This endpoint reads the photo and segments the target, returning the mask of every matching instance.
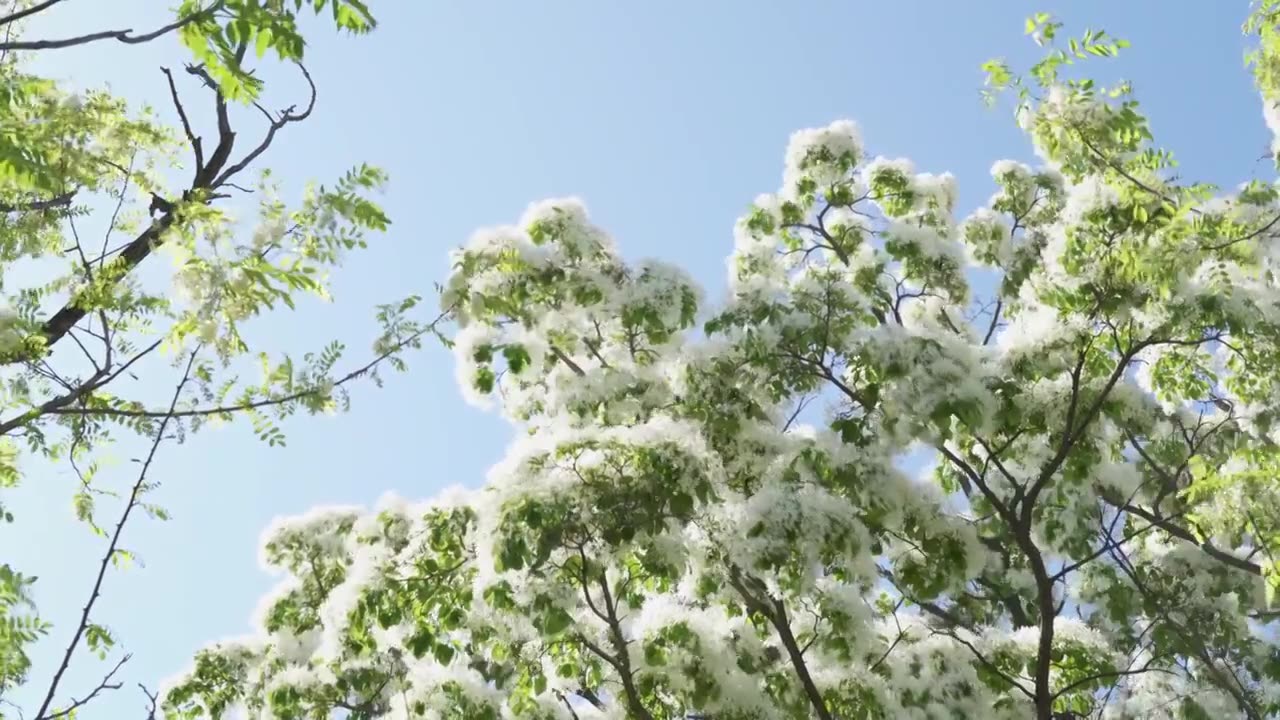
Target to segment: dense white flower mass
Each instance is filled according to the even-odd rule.
[[[498,406],[519,436],[479,489],[419,507],[391,498],[374,512],[332,507],[275,523],[264,538],[263,565],[286,576],[255,613],[253,642],[212,646],[169,688],[164,707],[171,717],[219,716],[234,706],[260,717],[460,718],[627,719],[1262,718],[1280,713],[1280,653],[1270,608],[1280,541],[1280,452],[1274,439],[1280,405],[1280,280],[1275,273],[1277,188],[1255,182],[1225,201],[1173,184],[1124,92],[1108,100],[1090,85],[1048,82],[1045,97],[1019,114],[1046,166],[1000,161],[990,171],[1000,190],[966,219],[955,217],[956,181],[948,174],[919,173],[908,160],[867,159],[857,126],[847,120],[793,134],[785,153],[782,188],[759,198],[734,228],[728,301],[711,309],[687,273],[661,262],[628,263],[576,198],[534,204],[516,225],[479,232],[457,252],[443,302],[453,310],[458,380],[470,398]],[[900,462],[925,450],[930,460],[915,476]],[[992,290],[974,281],[976,269],[999,273]]]

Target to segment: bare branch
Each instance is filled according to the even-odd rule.
[[[226,99],[218,85],[203,67],[190,65],[186,67],[188,73],[201,79],[207,87],[215,93],[215,110],[219,139],[218,144],[209,158],[208,163],[197,168],[197,175],[192,189],[213,187],[214,179],[229,159],[236,136],[231,127]]]
[[[186,136],[193,149],[195,157],[197,177],[204,166],[204,162],[201,139],[194,134],[185,109],[181,102],[173,75],[168,68],[162,67],[161,70],[166,77],[170,91],[172,101],[179,117]]]
[[[1135,356],[1146,344],[1139,343],[1122,354],[1098,395],[1082,413],[1078,412],[1080,396],[1079,379],[1087,351],[1081,353],[1081,360],[1072,373],[1072,385],[1073,391],[1061,442],[1053,457],[1042,467],[1036,479],[1027,492],[1021,508],[1020,524],[1028,529],[1031,525],[1035,504],[1038,496],[1066,460],[1075,444],[1102,409],[1112,390],[1121,379]]]
[[[45,0],[22,10],[14,12],[0,19],[0,26],[4,26],[43,11],[64,0]]]
[[[992,339],[998,326],[1003,306],[1002,299],[998,300],[995,308],[992,313],[991,320],[983,340],[983,345],[988,345]]]
[[[143,693],[148,699],[147,716],[146,720],[155,720],[157,709],[157,694],[148,690],[146,686],[138,682],[138,686]]]
[[[88,626],[93,608],[100,595],[107,568],[115,556],[123,530],[144,489],[147,475],[160,445],[165,438],[165,432],[171,419],[166,417],[158,424],[153,441],[105,552],[100,561],[96,577],[89,597],[83,608],[75,631],[63,654],[62,659],[51,681],[36,718],[45,718],[57,692],[59,685]],[[199,348],[191,353],[182,376],[175,389],[170,405],[171,410],[176,407],[183,389],[190,377]]]
[[[112,678],[123,665],[130,660],[131,655],[126,653],[105,676],[102,681],[81,700],[72,699],[72,703],[65,708],[48,715],[38,715],[36,720],[53,720],[72,715],[75,711],[89,703],[103,690],[117,690],[123,686],[120,682],[111,682]]]
[[[0,44],[0,51],[17,50],[34,50],[57,49],[77,46],[104,40],[114,40],[127,44],[140,44],[149,42],[211,15],[223,6],[223,0],[217,0],[208,8],[191,13],[153,31],[136,36],[131,28],[121,30],[97,32],[74,37],[54,40],[20,41],[7,41]],[[53,4],[46,1],[45,6]]]
[[[297,63],[309,87],[310,95],[306,108],[301,112],[295,113],[295,108],[291,107],[285,110],[278,119],[271,123],[265,136],[256,148],[249,153],[240,161],[229,167],[224,171],[211,183],[211,187],[219,187],[244,169],[266,150],[271,144],[277,132],[286,125],[304,120],[309,117],[314,108],[317,96],[316,86],[310,74],[304,65]]]

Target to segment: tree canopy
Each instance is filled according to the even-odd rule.
[[[1032,16],[1025,29],[1046,52],[1031,68],[987,63],[988,101],[1010,104],[1039,161],[993,163],[997,192],[983,208],[961,216],[953,176],[919,171],[907,160],[871,156],[853,121],[795,132],[784,152],[781,188],[757,198],[735,224],[727,300],[710,304],[690,275],[664,261],[629,262],[576,198],[534,203],[514,225],[483,230],[457,251],[434,320],[413,296],[378,308],[372,354],[347,368],[338,342],[297,357],[252,345],[240,331],[257,317],[290,309],[301,294],[327,295],[327,273],[391,222],[371,198],[386,176],[365,165],[292,201],[262,165],[275,138],[311,115],[318,83],[305,67],[304,13],[354,35],[374,29],[371,10],[358,0],[184,0],[165,25],[50,39],[27,35],[27,22],[74,6],[63,0],[19,0],[0,16],[0,297],[0,490],[30,479],[28,467],[63,462],[78,478],[73,507],[102,544],[80,615],[51,622],[37,611],[30,570],[0,563],[0,715],[50,720],[88,715],[97,696],[120,688],[124,656],[96,605],[109,570],[130,560],[123,531],[142,514],[163,520],[150,469],[158,451],[210,423],[245,416],[266,443],[282,444],[281,417],[344,408],[348,384],[392,364],[448,319],[462,392],[507,417],[518,438],[484,483],[419,504],[390,496],[377,509],[321,507],[265,531],[260,563],[282,579],[254,614],[255,635],[213,644],[149,698],[151,717],[727,720],[1266,718],[1280,716],[1280,666],[1275,589],[1280,586],[1280,188],[1257,180],[1228,191],[1179,177],[1126,83],[1103,87],[1078,70],[1128,45],[1097,29],[1069,36],[1051,15]],[[191,55],[156,76],[168,120],[102,90],[77,91],[35,73],[31,54],[93,43],[141,44],[176,33]],[[1280,0],[1260,0],[1244,24],[1266,124],[1280,135]],[[310,92],[281,109],[257,70],[270,61],[295,69]],[[29,649],[60,622],[71,636],[50,678],[32,678]],[[107,664],[97,687],[67,688],[67,669],[94,653]],[[121,490],[104,458],[114,444],[136,451],[136,470]],[[37,704],[12,716],[11,691],[36,684]],[[98,505],[114,492],[120,514],[104,519]],[[166,255],[175,270],[146,275]]]
[[[474,401],[498,406],[518,438],[482,486],[417,504],[392,497],[375,510],[324,507],[267,530],[260,562],[283,579],[255,614],[256,635],[213,644],[165,688],[162,705],[172,718],[226,717],[233,708],[279,718],[597,718],[738,720],[776,718],[1260,718],[1280,715],[1280,662],[1273,597],[1280,580],[1280,424],[1280,197],[1275,184],[1253,181],[1229,192],[1176,177],[1127,83],[1105,88],[1077,72],[1086,58],[1113,56],[1127,45],[1099,30],[1068,37],[1054,18],[1037,14],[1026,28],[1046,54],[1025,71],[995,60],[985,65],[991,101],[1010,97],[1040,164],[996,161],[990,172],[1001,190],[968,217],[957,216],[954,177],[917,171],[909,160],[868,156],[857,126],[847,120],[793,134],[784,157],[781,189],[758,197],[736,224],[727,302],[709,306],[691,276],[662,261],[628,262],[576,198],[534,203],[514,225],[480,231],[456,253],[441,303],[455,324],[458,382]],[[1269,126],[1280,131],[1279,2],[1257,4],[1244,29],[1258,41],[1252,61]],[[928,459],[920,474],[903,469],[909,457]]]

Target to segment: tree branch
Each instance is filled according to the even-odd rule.
[[[191,187],[182,194],[182,200],[207,204],[217,197],[205,192],[216,187],[215,182],[223,172],[233,149],[236,135],[231,126],[226,100],[213,79],[201,66],[187,66],[187,72],[200,78],[214,93],[218,132],[218,143],[206,162],[198,167]],[[150,225],[120,251],[117,261],[123,263],[125,275],[136,267],[164,242],[166,233],[180,220],[181,205],[158,197],[153,197],[153,210],[160,210],[160,215]],[[82,307],[73,299],[42,324],[38,334],[43,337],[45,349],[52,347],[89,313],[89,309]],[[265,149],[261,144],[250,157],[236,165],[241,169]],[[189,138],[195,137],[187,122],[183,124]],[[8,357],[0,363],[19,361],[24,357]],[[171,94],[176,98],[175,86],[170,82]],[[179,102],[180,116],[185,114]],[[212,8],[222,4],[220,0]]]
[[[1026,696],[1034,701],[1035,695],[1016,679],[1007,674],[983,655],[972,643],[960,637],[953,632],[941,632],[941,634],[952,639],[968,649],[978,662]]]
[[[787,653],[792,666],[797,675],[815,713],[819,720],[833,720],[833,717],[812,677],[787,619],[785,607],[781,601],[770,598],[767,602],[757,596],[744,585],[746,581],[738,568],[734,566],[730,568],[729,581],[750,609],[767,619],[774,628]]]
[[[1035,504],[1039,494],[1066,460],[1075,443],[1103,407],[1111,391],[1123,376],[1133,358],[1145,345],[1140,343],[1123,353],[1099,394],[1083,413],[1078,414],[1079,390],[1079,377],[1080,369],[1073,371],[1073,391],[1066,424],[1063,430],[1063,438],[1055,455],[1044,465],[1035,481],[1028,490],[1022,504],[1020,521],[1026,528],[1030,527]],[[1081,365],[1076,368],[1082,367],[1085,353],[1082,353]]]
[[[122,666],[131,658],[131,654],[125,654],[105,676],[102,681],[81,700],[77,700],[73,698],[72,702],[68,707],[48,715],[38,715],[36,720],[53,720],[72,715],[77,710],[90,702],[103,690],[115,690],[121,688],[122,684],[118,682],[112,683],[111,679]]]
[[[0,436],[5,435],[45,414],[49,414],[68,406],[97,389],[104,386],[126,371],[134,364],[160,346],[163,341],[163,337],[136,354],[126,363],[113,371],[109,371],[110,365],[108,364],[77,388],[66,394],[52,399],[7,421],[0,422]]]
[[[1150,666],[1159,658],[1153,655],[1141,668],[1127,668],[1122,670],[1093,674],[1080,679],[1071,683],[1055,692],[1053,697],[1055,699],[1073,690],[1099,680],[1118,678],[1146,673],[1150,670]]]
[[[34,200],[29,202],[8,204],[0,202],[0,213],[39,211],[68,207],[76,194],[73,190],[45,200]]]
[[[149,42],[188,25],[198,20],[211,15],[223,6],[223,0],[217,0],[208,8],[199,10],[148,33],[134,36],[132,28],[120,30],[98,32],[74,37],[55,40],[21,41],[7,41],[0,44],[0,51],[19,50],[38,50],[67,48],[104,40],[114,40],[127,44],[140,44]],[[59,0],[42,3],[47,8]],[[15,18],[11,16],[1,23],[8,22]],[[37,6],[36,11],[44,8]],[[22,13],[31,14],[28,10]]]
[[[573,371],[577,376],[585,376],[585,371],[570,358],[561,350],[554,345],[550,345],[550,349],[557,359],[563,363]]]
[[[608,618],[607,622],[614,647],[618,670],[631,713],[641,720],[655,720],[654,716],[643,703],[632,672],[626,638],[623,633],[617,611],[617,607],[612,597],[605,573],[601,571],[598,580]]]
[[[204,166],[204,162],[201,138],[196,136],[193,131],[184,107],[181,102],[174,78],[170,70],[162,66],[161,71],[166,76],[172,101],[179,117],[186,136],[194,151],[197,178]]]
[[[994,311],[993,309],[991,320],[982,342],[984,346],[990,343],[998,326],[1003,307],[1003,303],[1002,299],[998,299]]]
[[[145,487],[146,477],[160,445],[165,437],[165,431],[171,419],[166,417],[159,424],[153,441],[105,552],[101,559],[91,593],[82,611],[75,631],[63,654],[62,660],[55,672],[36,717],[45,718],[57,692],[60,683],[70,664],[75,651],[89,624],[92,610],[99,597],[108,566],[115,556],[123,530]],[[199,349],[192,352],[182,376],[175,389],[170,405],[171,410],[176,407],[183,389],[188,381]]]
[[[293,107],[286,109],[277,120],[271,124],[265,136],[258,146],[237,163],[229,167],[211,182],[211,187],[216,188],[224,184],[250,164],[270,146],[277,132],[288,124],[302,121],[309,117],[314,108],[317,96],[316,86],[310,74],[304,65],[296,63],[307,82],[310,92],[308,103],[305,109],[299,113],[295,113]]]
[[[142,683],[138,683],[138,686],[143,693],[148,699],[147,715],[146,720],[155,720],[157,709],[157,694],[150,691]]]
[[[128,417],[166,418],[199,417],[221,415],[289,403],[321,393],[322,388],[313,387],[277,397],[239,404],[182,410],[157,410],[118,408],[66,407],[73,401],[84,396],[84,392],[58,399],[59,404],[51,406],[47,405],[39,407],[40,414]],[[449,316],[447,311],[438,316],[424,328],[409,335],[363,365],[347,373],[333,382],[332,387],[339,387],[362,377],[393,355],[425,336],[437,332],[438,324]],[[0,436],[8,429],[21,423],[16,421],[0,424]],[[94,389],[106,383],[99,383]]]
[[[45,0],[22,10],[14,12],[0,19],[0,26],[4,26],[43,11],[64,0]]]
[[[1153,524],[1173,536],[1197,546],[1209,556],[1225,564],[1256,576],[1261,576],[1262,572],[1261,567],[1248,561],[1237,557],[1215,546],[1209,540],[1199,541],[1191,531],[1172,523],[1172,518],[1167,518],[1155,512],[1150,511],[1135,505],[1128,504],[1115,506],[1120,510],[1133,514]]]

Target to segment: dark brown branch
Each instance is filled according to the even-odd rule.
[[[163,242],[163,234],[177,222],[177,209],[164,213],[134,240],[124,247],[119,256],[128,271],[140,264],[157,247]],[[77,304],[75,300],[71,300],[47,320],[43,324],[40,330],[46,348],[51,347],[66,336],[68,332],[88,314],[89,310]]]
[[[1034,675],[1035,702],[1037,720],[1050,720],[1052,716],[1051,672],[1053,643],[1055,631],[1056,609],[1053,594],[1054,583],[1049,576],[1042,555],[1032,539],[1029,532],[1024,533],[1015,528],[1016,541],[1027,557],[1037,588],[1037,603],[1039,614],[1039,636],[1037,646],[1037,656]]]
[[[795,637],[790,627],[782,601],[771,598],[767,600],[760,598],[751,590],[746,587],[747,580],[735,566],[730,568],[729,582],[743,599],[750,610],[757,613],[769,621],[777,633],[787,653],[792,666],[797,675],[815,713],[819,720],[833,720],[833,717],[811,675]]]
[[[190,65],[186,67],[188,73],[201,79],[206,86],[214,92],[215,100],[215,111],[219,140],[218,144],[205,165],[198,167],[193,188],[211,188],[214,184],[214,180],[229,160],[236,136],[231,127],[226,99],[218,85],[203,67]]]
[[[0,26],[4,26],[43,11],[64,0],[45,0],[22,10],[14,12],[0,19]]]
[[[286,109],[277,120],[271,123],[265,136],[256,148],[249,153],[239,162],[229,167],[210,183],[215,188],[220,186],[240,172],[264,152],[271,144],[277,132],[288,124],[305,120],[313,111],[317,96],[316,86],[310,74],[304,65],[297,63],[308,85],[310,94],[307,106],[301,113],[294,113],[295,108]]]
[[[101,372],[102,368],[98,362],[96,356],[93,355],[79,338],[76,332],[72,331],[69,335],[74,343],[78,346],[82,353],[94,368],[95,372]]]
[[[1090,675],[1071,683],[1054,693],[1055,699],[1071,691],[1100,680],[1114,679],[1141,674],[1151,671],[1150,666],[1159,658],[1153,655],[1142,667],[1099,673]],[[1164,669],[1159,672],[1170,672]]]
[[[995,309],[993,311],[990,323],[983,339],[983,345],[988,345],[992,339],[997,328],[1003,307],[1002,299],[998,299]]]
[[[958,636],[953,630],[958,629],[968,629],[965,623],[952,612],[932,602],[913,597],[900,586],[889,570],[878,568],[879,575],[891,584],[901,597],[905,598],[930,615],[939,619],[946,623],[946,630],[935,630],[935,633],[948,637],[967,648],[978,662],[1030,699],[1034,700],[1034,694],[1016,679],[1008,675],[988,659],[971,643]]]
[[[1125,545],[1144,534],[1156,528],[1165,528],[1163,522],[1170,521],[1178,517],[1176,515],[1159,522],[1153,521],[1136,530],[1127,533],[1117,541],[1110,534],[1109,529],[1101,547],[1078,560],[1064,566],[1051,577],[1054,582],[1063,579],[1068,575],[1083,566],[1107,553],[1116,547]],[[1117,521],[1122,511],[1117,509]],[[1115,524],[1114,520],[1111,524],[1113,529]]]
[[[558,690],[554,690],[555,694],[562,702],[573,720],[581,720],[568,698],[564,693]]]
[[[99,257],[94,261],[100,271],[103,267],[108,254],[108,246],[117,227],[117,223],[127,198],[137,154],[136,150],[131,156],[120,188],[119,195],[103,237]],[[104,311],[100,309],[98,313],[103,327],[103,338],[107,354],[107,361],[109,365],[111,351],[110,334]]]
[[[201,155],[200,139],[195,136],[186,117],[170,73],[166,70],[172,95],[189,139],[197,155],[197,169],[191,188],[183,193],[182,200],[206,204],[224,195],[207,192],[215,190],[247,167],[268,148],[279,130],[286,125],[306,119],[315,107],[316,87],[308,71],[299,64],[311,92],[307,107],[297,114],[291,108],[272,124],[262,142],[241,160],[227,168],[237,135],[231,127],[226,99],[209,73],[201,66],[187,66],[187,73],[200,78],[214,93],[219,142],[206,161]],[[178,221],[181,208],[179,203],[156,197],[152,208],[160,212],[159,217],[119,253],[120,262],[124,264],[126,273],[133,269],[164,241],[164,236]],[[48,349],[60,340],[89,312],[72,300],[43,324],[40,332]],[[205,13],[222,4],[218,2]]]
[[[1171,518],[1167,518],[1159,514],[1134,505],[1117,506],[1119,510],[1130,513],[1151,523],[1173,536],[1197,546],[1210,557],[1227,565],[1256,576],[1261,576],[1262,571],[1260,566],[1240,558],[1220,549],[1207,540],[1201,541],[1189,530],[1173,523]]]
[[[68,393],[54,398],[38,406],[16,416],[7,421],[0,422],[0,436],[6,435],[18,427],[23,426],[35,419],[62,406],[70,404],[89,393],[99,386],[100,381],[107,376],[105,370],[99,370],[80,386]]]
[[[600,609],[591,594],[592,581],[589,562],[584,547],[578,546],[578,553],[582,562],[577,578],[586,604],[593,614],[605,624],[609,631],[610,641],[617,654],[609,653],[581,633],[577,633],[577,639],[590,651],[618,672],[623,687],[626,703],[631,715],[644,720],[655,720],[652,714],[644,705],[634,681],[625,639],[608,586],[605,574],[601,572],[598,583],[603,592],[604,610]]]
[[[0,213],[39,211],[68,207],[77,193],[73,190],[45,200],[36,200],[23,203],[8,204],[0,202]]]
[[[781,430],[782,433],[787,433],[799,416],[810,403],[812,396],[804,396],[797,402],[796,406],[784,424]]]
[[[146,720],[155,720],[156,716],[158,702],[156,693],[150,692],[144,684],[138,683],[139,688],[148,699],[147,715]]]
[[[37,716],[37,720],[53,720],[69,716],[77,710],[90,702],[100,693],[104,690],[117,690],[123,686],[120,682],[110,682],[118,670],[130,659],[131,655],[125,654],[105,676],[102,681],[81,700],[72,699],[72,703],[65,708],[46,716]]]
[[[198,174],[204,166],[204,162],[201,138],[196,136],[193,131],[184,107],[181,102],[177,88],[172,73],[168,68],[162,67],[161,70],[166,77],[170,92],[171,98],[182,125],[185,134],[193,149],[196,165],[196,173]]]
[[[1016,592],[1011,594],[1005,594],[997,584],[979,575],[974,582],[992,594],[989,599],[999,603],[1009,615],[1011,620],[1015,627],[1025,627],[1031,625],[1031,621],[1021,603],[1021,599]],[[1002,558],[1007,568],[1009,563],[1007,555]]]
[[[1033,701],[1036,697],[1021,682],[1007,674],[983,655],[972,643],[960,637],[953,632],[941,632],[940,634],[950,638],[968,649],[978,662]]]
[[[585,376],[585,371],[563,352],[557,347],[551,344],[550,348],[555,356],[559,360],[572,370],[577,376]]]
[[[603,710],[605,706],[603,702],[599,697],[596,692],[586,687],[582,687],[574,691],[575,694],[588,702],[597,709]]]
[[[213,199],[206,191],[213,187],[213,181],[222,171],[231,154],[236,136],[231,127],[225,98],[213,80],[203,68],[190,65],[188,72],[201,78],[214,92],[219,135],[218,144],[206,163],[198,168],[191,189],[183,193],[183,200],[206,203]],[[164,242],[165,235],[179,220],[181,205],[156,197],[159,202],[152,205],[162,213],[148,227],[120,251],[117,261],[123,263],[126,274],[138,265]],[[88,314],[88,309],[80,306],[73,299],[42,324],[40,331],[46,348],[52,347]]]
[[[162,338],[156,340],[113,371],[109,370],[110,362],[83,383],[66,394],[52,399],[28,411],[15,416],[9,420],[0,423],[0,435],[1,437],[43,415],[52,413],[68,406],[99,388],[108,384],[120,375],[128,371],[130,367],[159,347],[164,342]],[[161,413],[154,416],[161,417]]]
[[[632,672],[626,638],[623,633],[617,611],[617,606],[611,594],[605,573],[601,572],[598,580],[607,615],[607,622],[615,652],[616,665],[627,699],[628,707],[632,715],[642,720],[655,720],[654,716],[643,703]],[[584,566],[584,576],[586,571]]]
[[[1140,344],[1123,353],[1099,394],[1083,413],[1077,414],[1080,396],[1079,377],[1085,353],[1082,353],[1081,363],[1073,372],[1073,392],[1061,442],[1057,451],[1041,470],[1035,481],[1026,493],[1021,510],[1021,524],[1030,529],[1035,504],[1039,494],[1047,485],[1057,471],[1067,459],[1075,443],[1102,409],[1111,391],[1124,375],[1133,358],[1145,345]]]
[[[124,527],[133,511],[139,504],[139,498],[146,486],[146,477],[160,445],[165,438],[165,432],[171,419],[166,417],[158,424],[153,441],[105,552],[101,558],[95,580],[89,597],[83,608],[75,631],[63,654],[62,659],[51,681],[36,718],[45,718],[57,692],[59,685],[88,626],[93,608],[100,595],[107,568],[115,556]],[[197,353],[193,351],[172,396],[170,409],[175,409],[183,390],[190,377]]]
[[[55,40],[17,41],[7,41],[0,44],[0,51],[17,50],[34,50],[57,49],[77,46],[104,40],[114,40],[127,44],[140,44],[149,42],[211,15],[224,4],[219,0],[208,8],[197,11],[150,32],[135,36],[133,29],[97,32],[74,37]]]
[[[851,261],[848,255],[839,245],[826,229],[822,226],[805,223],[795,223],[782,226],[785,229],[803,229],[808,230],[822,237],[828,243],[824,247],[833,251],[842,264],[850,267]]]
[[[879,666],[889,657],[892,652],[904,638],[906,634],[902,627],[897,615],[897,613],[904,601],[904,598],[899,598],[894,608],[892,613],[897,633],[894,639],[882,654],[868,668],[869,672],[874,673]]]
[[[987,484],[984,477],[973,469],[971,465],[944,445],[938,445],[934,447],[955,466],[975,486],[981,491],[983,496],[992,506],[1000,517],[1012,527],[1016,526],[1017,520],[1011,509]],[[970,488],[965,487],[967,495]]]

